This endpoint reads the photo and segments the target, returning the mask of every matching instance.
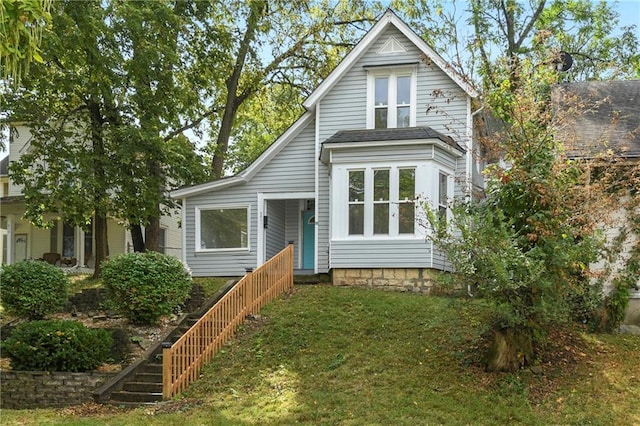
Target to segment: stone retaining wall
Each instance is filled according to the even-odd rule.
[[[0,394],[0,407],[4,409],[13,409],[59,407],[80,404],[93,401],[92,392],[103,384],[117,373],[111,372],[85,372],[81,373],[65,372],[38,372],[16,371],[0,371],[0,383],[2,384]]]
[[[390,290],[407,292],[416,292],[428,294],[439,294],[443,293],[443,289],[436,284],[436,277],[440,272],[432,269],[424,268],[383,268],[361,269],[348,269],[334,268],[332,271],[332,281],[334,285],[341,285],[358,286]]]

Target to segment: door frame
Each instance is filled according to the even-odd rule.
[[[272,200],[304,200],[311,199],[316,200],[317,207],[316,192],[295,192],[267,193],[257,192],[257,219],[256,223],[257,229],[257,253],[256,266],[260,266],[265,263],[266,239],[266,233],[263,224],[264,217],[267,212],[267,201]],[[316,226],[314,249],[317,252],[318,231]],[[302,253],[302,249],[299,236],[297,249],[299,254],[299,260]],[[314,273],[317,273],[317,256],[314,257]],[[315,213],[317,219],[317,208]]]

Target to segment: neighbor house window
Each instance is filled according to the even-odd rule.
[[[217,250],[248,249],[249,207],[231,207],[201,208],[197,209],[197,221],[196,225],[199,235],[200,244],[199,251]]]
[[[415,70],[411,68],[405,68],[391,71],[377,70],[370,72],[369,89],[368,128],[398,128],[415,126],[415,107],[416,103]]]

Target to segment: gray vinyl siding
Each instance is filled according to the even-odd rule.
[[[284,200],[268,200],[267,204],[268,228],[266,230],[266,241],[265,260],[272,258],[286,246],[285,235],[285,204]]]
[[[464,147],[466,142],[467,96],[458,85],[436,66],[432,64],[428,65],[424,62],[422,53],[395,28],[389,28],[381,36],[322,100],[320,112],[320,141],[324,140],[340,130],[361,129],[366,127],[367,89],[367,66],[387,64],[399,64],[417,62],[417,93],[416,126],[428,126],[452,137]],[[407,52],[390,54],[377,54],[378,49],[392,36],[400,41],[408,50]]]
[[[398,64],[420,61],[417,67],[417,85],[416,125],[430,127],[453,138],[465,149],[467,144],[466,137],[467,95],[445,73],[434,65],[425,65],[421,52],[395,28],[389,28],[372,46],[320,102],[319,143],[341,130],[366,128],[367,102],[367,65]],[[383,240],[349,241],[337,240],[330,243],[331,267],[428,267],[445,268],[445,260],[441,253],[434,252],[432,265],[431,243],[420,240]],[[455,172],[456,179],[454,195],[460,196],[466,168],[464,156],[457,159],[439,148],[420,146],[398,149],[391,142],[388,147],[363,150],[354,149],[334,151],[334,162],[366,163],[424,159],[432,159]],[[330,210],[329,176],[322,164],[319,175],[318,210],[319,219],[318,264],[321,273],[328,267],[329,229],[327,222]],[[406,53],[381,55],[376,52],[392,35],[408,49]]]
[[[332,262],[331,268],[382,268],[386,267],[405,268],[431,268],[431,242],[419,239],[414,240],[390,239],[388,240],[376,240],[356,241],[336,240],[331,242]]]
[[[247,183],[237,185],[189,197],[186,201],[185,215],[186,215],[185,235],[186,241],[186,260],[194,276],[242,276],[245,272],[245,268],[254,268],[257,264],[257,234],[258,214],[264,213],[258,211],[257,198],[258,193],[314,191],[314,164],[315,160],[314,143],[314,123],[312,119],[308,125]],[[228,252],[195,252],[196,237],[196,207],[206,205],[246,205],[250,207],[249,250]],[[281,241],[285,243],[283,230]],[[268,203],[275,204],[272,199]]]

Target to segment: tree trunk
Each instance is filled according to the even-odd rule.
[[[145,240],[146,250],[160,252],[159,240],[160,228],[160,220],[159,216],[155,216],[151,218],[150,217],[150,221],[145,228]]]
[[[492,344],[485,359],[487,371],[493,371],[514,372],[531,363],[533,359],[533,335],[531,330],[525,329],[504,328],[499,330],[494,331]]]
[[[144,252],[146,248],[145,247],[145,243],[142,231],[141,225],[137,224],[131,226],[130,230],[133,243],[134,252]]]
[[[105,151],[102,126],[104,122],[101,111],[100,104],[96,101],[92,99],[87,104],[89,111],[91,122],[91,132],[92,146],[94,157],[93,161],[94,175],[94,206],[95,236],[94,234],[96,248],[95,259],[94,278],[99,278],[101,274],[101,262],[109,256],[107,226],[107,207],[108,201],[106,175],[104,164],[106,155]]]
[[[101,273],[101,262],[108,258],[109,254],[107,232],[107,220],[106,216],[101,216],[96,212],[94,215],[95,249],[96,247],[95,258],[95,264],[93,278],[96,279],[100,277]]]
[[[226,81],[227,93],[224,112],[212,162],[212,170],[214,178],[219,180],[223,175],[225,158],[231,133],[238,108],[246,98],[246,96],[238,96],[238,89],[242,74],[249,50],[250,44],[254,40],[256,31],[261,17],[266,10],[267,2],[263,1],[256,1],[251,3],[250,13],[247,19],[247,23],[243,39],[240,45],[233,72]]]

